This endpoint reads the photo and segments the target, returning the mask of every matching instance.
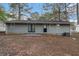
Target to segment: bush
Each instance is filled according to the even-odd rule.
[[[70,33],[65,32],[61,35],[64,36],[70,36]]]

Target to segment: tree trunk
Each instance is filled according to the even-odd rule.
[[[21,7],[20,9],[20,3],[18,3],[18,20],[21,20],[21,9],[20,11]]]
[[[77,4],[77,24],[79,24],[79,16],[78,11],[79,13],[78,8],[78,2]]]
[[[65,11],[66,21],[67,19],[67,14],[66,3],[65,4]]]
[[[59,8],[59,22],[60,20],[60,12],[61,14],[60,9],[60,4],[58,4]]]

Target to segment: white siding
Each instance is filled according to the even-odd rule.
[[[76,32],[79,32],[79,25],[76,25]]]
[[[35,25],[35,33],[43,33],[43,25]]]
[[[5,25],[1,20],[0,22],[0,31],[5,31],[6,29]]]
[[[47,28],[47,32],[50,33],[56,34],[56,30],[57,32],[56,27],[57,26],[49,25],[48,25]]]
[[[9,25],[11,26],[7,26],[7,32],[14,33],[27,33],[28,31],[28,26],[26,25]]]
[[[61,34],[65,32],[69,33],[70,31],[70,27],[68,26],[60,26],[52,25],[48,25],[48,33],[54,34],[63,35]]]
[[[47,33],[56,34],[60,35],[65,32],[70,32],[70,27],[68,26],[59,26],[59,27],[55,25],[47,25]],[[29,33],[28,30],[28,25],[17,25],[13,26],[15,25],[9,25],[11,26],[7,26],[7,32],[18,33]],[[35,33],[43,33],[43,26],[45,25],[35,25]]]

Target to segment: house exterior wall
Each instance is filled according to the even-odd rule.
[[[55,25],[47,25],[47,33],[54,34],[56,34],[60,35],[65,32],[70,32],[70,28],[68,24],[68,26],[59,26],[59,27]],[[7,25],[7,33],[32,33],[30,32],[28,32],[28,25]],[[35,25],[35,32],[32,32],[33,33],[45,33],[43,31],[44,25]]]
[[[35,25],[35,32],[38,33],[43,33],[43,26],[45,25]]]
[[[7,33],[27,33],[28,31],[28,26],[26,25],[16,25],[10,24],[12,25],[7,25]]]
[[[0,22],[0,33],[2,31],[6,31],[6,27],[4,23],[1,21]]]
[[[76,25],[76,29],[75,32],[79,32],[79,25]]]
[[[48,33],[52,33],[50,34],[54,33],[52,34],[63,35],[61,34],[65,32],[70,33],[70,27],[68,26],[60,26],[52,25],[48,25],[47,29],[48,27]]]

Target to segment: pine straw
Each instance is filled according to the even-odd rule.
[[[51,55],[56,56],[63,56],[61,55],[66,56],[75,55],[79,55],[79,43],[78,42],[79,40],[72,40],[72,38],[68,37],[59,36],[55,35],[46,35],[36,36],[32,36],[18,35],[4,35],[0,36],[0,55],[6,56],[4,55],[9,56],[7,55],[12,56],[18,56],[16,55],[23,56],[53,56]]]

